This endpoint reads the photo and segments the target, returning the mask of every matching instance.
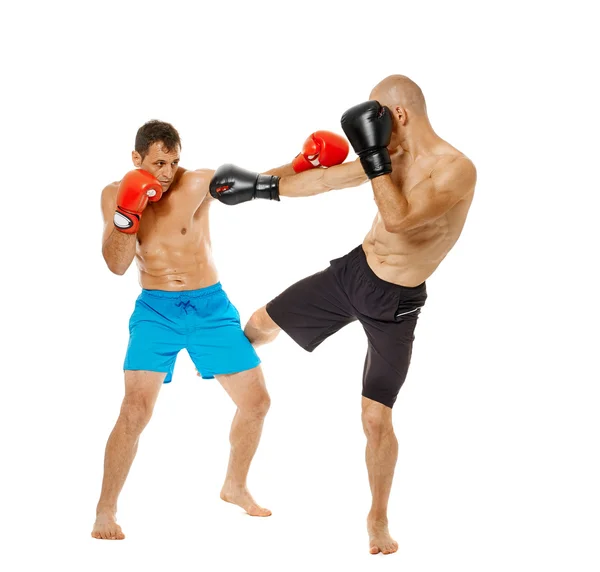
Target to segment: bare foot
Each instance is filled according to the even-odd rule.
[[[92,537],[98,539],[121,540],[125,538],[120,526],[116,522],[113,512],[102,512],[97,514],[97,518],[91,534]]]
[[[395,553],[398,549],[398,543],[389,535],[387,520],[368,520],[367,525],[370,543],[370,553],[375,554],[379,553],[388,554]]]
[[[268,509],[262,508],[257,504],[245,486],[237,486],[227,483],[223,487],[219,497],[225,501],[239,506],[245,510],[249,515],[265,517],[269,516],[273,513]]]

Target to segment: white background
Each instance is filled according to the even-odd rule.
[[[598,102],[597,29],[586,2],[378,2],[260,3],[105,2],[94,4],[56,2],[17,2],[3,9],[1,147],[3,191],[2,255],[3,389],[1,403],[0,569],[5,570],[279,570],[298,569],[438,571],[600,570],[598,368]],[[120,407],[128,319],[139,289],[135,267],[122,278],[110,274],[101,258],[100,190],[131,168],[130,155],[137,127],[153,117],[174,123],[183,139],[182,165],[188,168],[216,167],[227,161],[257,171],[290,162],[309,133],[319,128],[341,132],[338,119],[347,108],[368,98],[372,86],[393,72],[406,74],[423,87],[435,131],[473,159],[479,171],[476,195],[462,238],[428,285],[429,299],[419,321],[411,371],[393,412],[400,445],[399,460],[389,508],[390,529],[401,546],[396,556],[369,556],[365,520],[370,501],[360,420],[361,375],[366,343],[359,325],[353,324],[307,355],[283,335],[260,352],[273,403],[248,483],[256,499],[275,513],[268,519],[253,519],[218,499],[228,455],[228,430],[235,409],[216,381],[199,380],[186,353],[180,355],[172,385],[164,387],[120,500],[119,519],[128,538],[123,542],[99,542],[89,537],[100,486],[104,446]],[[319,197],[212,207],[212,237],[221,281],[246,322],[252,312],[293,282],[320,269],[361,242],[376,212],[369,184]]]

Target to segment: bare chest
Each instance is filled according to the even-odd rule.
[[[209,203],[183,193],[175,192],[171,195],[166,195],[158,203],[150,203],[144,211],[138,235],[139,243],[149,245],[153,243],[181,243],[195,242],[208,232],[208,207]]]

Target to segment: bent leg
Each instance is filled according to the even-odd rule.
[[[282,292],[254,314],[246,327],[245,333],[249,340],[256,346],[273,340],[282,329],[301,347],[307,351],[311,352],[330,336],[348,324],[356,320],[354,310],[336,275],[336,271],[330,267],[298,281]]]
[[[97,506],[97,517],[91,534],[96,539],[124,539],[120,526],[116,523],[117,501],[137,451],[139,436],[150,419],[159,391],[166,374],[161,372],[141,371],[125,371],[125,394],[118,419],[106,445],[104,465],[104,474],[100,499]]]
[[[231,449],[229,463],[225,480],[221,493],[221,498],[226,501],[240,506],[249,514],[253,516],[271,516],[271,511],[261,507],[255,502],[247,488],[247,477],[250,465],[258,446],[265,417],[270,405],[270,399],[265,384],[261,368],[259,366],[252,369],[233,374],[215,376],[238,407],[232,423],[230,434]]]

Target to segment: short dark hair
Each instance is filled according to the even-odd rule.
[[[171,124],[157,120],[150,120],[140,127],[136,135],[135,144],[135,151],[139,153],[144,158],[147,154],[152,144],[156,142],[163,142],[166,152],[174,151],[177,146],[181,147],[181,140],[178,132]]]

